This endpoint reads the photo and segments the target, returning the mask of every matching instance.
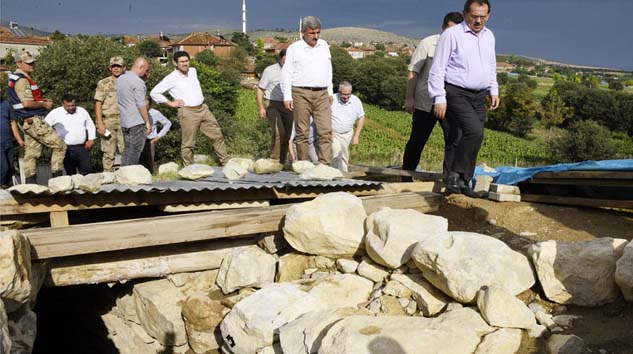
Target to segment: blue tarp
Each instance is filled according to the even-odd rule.
[[[515,185],[530,178],[535,175],[541,172],[558,172],[572,170],[594,171],[598,170],[603,171],[633,171],[633,159],[623,159],[621,160],[585,161],[584,162],[563,164],[525,168],[507,166],[495,167],[496,172],[485,172],[482,167],[477,166],[475,170],[475,176],[480,175],[488,175],[494,177],[494,183],[503,184]]]

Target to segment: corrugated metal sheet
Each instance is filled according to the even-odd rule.
[[[194,181],[181,180],[169,181],[158,181],[154,182],[150,185],[139,185],[135,186],[112,184],[103,185],[99,191],[94,193],[82,191],[77,189],[67,192],[52,193],[48,192],[38,193],[20,193],[16,190],[11,193],[27,196],[32,195],[55,195],[84,194],[88,193],[99,194],[138,192],[149,192],[153,193],[174,192],[223,191],[231,190],[235,191],[242,190],[270,190],[274,188],[294,188],[329,187],[333,188],[340,187],[376,187],[380,185],[380,182],[345,179],[330,181],[301,180],[298,174],[284,171],[273,174],[261,175],[250,173],[242,179],[237,181],[230,181],[224,178],[220,168],[215,168],[215,175],[206,178]]]

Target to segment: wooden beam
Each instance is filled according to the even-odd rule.
[[[50,223],[52,228],[64,227],[69,225],[68,212],[66,211],[52,211],[54,212],[50,212]]]
[[[566,197],[546,195],[526,194],[521,193],[521,198],[523,202],[534,202],[550,204],[569,205],[573,206],[604,207],[628,209],[633,209],[633,200],[613,200],[589,198]]]
[[[120,250],[232,237],[242,237],[264,232],[278,231],[289,205],[278,205],[264,208],[240,209],[158,217],[143,219],[76,225],[60,228],[49,228],[24,230],[23,234],[29,238],[32,248],[32,259],[42,259]],[[434,193],[405,193],[389,196],[374,196],[362,198],[367,212],[371,213],[384,206],[395,208],[409,208],[425,212],[437,210],[443,197]]]
[[[171,274],[209,270],[219,268],[225,255],[234,248],[255,245],[258,238],[247,238],[218,240],[177,245],[172,245],[141,249],[60,258],[43,261],[46,271],[45,286],[62,286],[125,281],[140,278],[151,278],[162,277]]]
[[[553,172],[548,171],[544,172],[541,172],[533,176],[535,178],[550,178],[559,179],[563,178],[582,179],[624,179],[633,180],[633,172],[629,171],[567,171]]]
[[[520,183],[523,184],[523,183],[530,184],[539,184],[562,185],[586,186],[607,187],[629,187],[633,186],[633,180],[619,179],[588,179],[582,178],[575,179],[569,178],[532,178],[531,180]]]
[[[440,193],[442,188],[444,187],[443,183],[439,182],[395,182],[391,183],[382,183],[382,189],[377,193],[380,195],[386,195],[402,193],[411,192],[433,192]]]
[[[393,176],[407,176],[415,178],[420,180],[427,181],[439,181],[443,179],[442,173],[427,172],[415,171],[404,170],[391,168],[383,168],[371,166],[359,165],[350,165],[350,169],[354,172],[358,172],[359,171],[364,172],[369,175],[370,174],[395,175]]]

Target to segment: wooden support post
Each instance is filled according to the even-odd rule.
[[[66,211],[54,211],[50,212],[50,223],[52,228],[64,227],[69,226],[68,212]]]

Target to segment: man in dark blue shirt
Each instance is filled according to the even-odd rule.
[[[24,146],[24,141],[20,135],[16,121],[8,101],[1,98],[1,87],[0,90],[0,185],[3,187],[12,185],[13,165],[15,156],[14,137],[20,146]]]

